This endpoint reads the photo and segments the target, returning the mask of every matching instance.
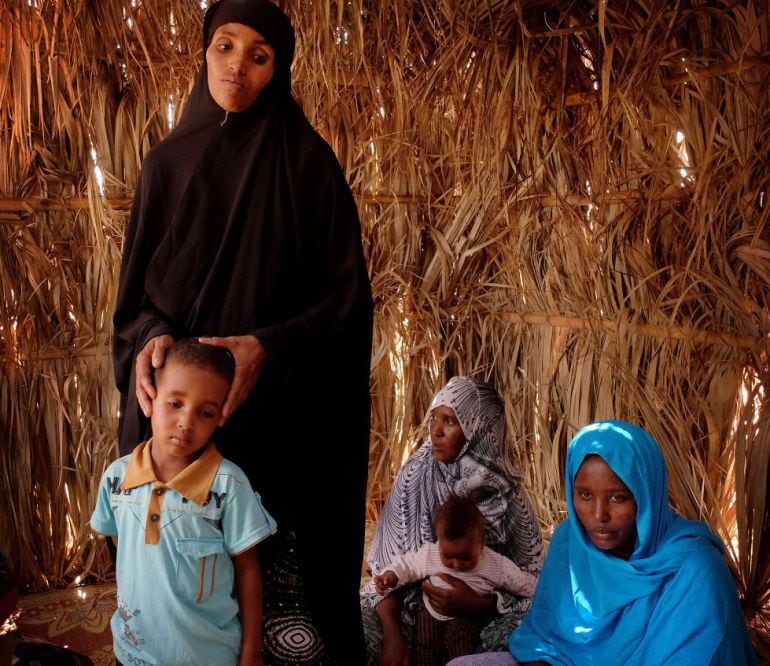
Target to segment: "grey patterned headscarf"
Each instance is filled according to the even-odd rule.
[[[467,377],[453,377],[434,397],[430,409],[442,406],[451,407],[467,440],[457,458],[452,463],[442,463],[434,458],[430,436],[404,465],[398,475],[381,514],[369,553],[368,563],[373,575],[382,572],[395,556],[416,550],[426,542],[435,542],[434,517],[439,506],[450,496],[469,496],[474,499],[485,518],[487,546],[508,557],[524,570],[537,574],[542,564],[543,551],[541,535],[534,512],[517,476],[510,472],[504,461],[505,422],[503,405],[495,390],[487,384]],[[510,596],[501,596],[498,608],[502,611],[527,609],[530,601]],[[370,584],[361,591],[364,602],[374,607],[381,599]],[[408,617],[410,604],[408,597],[405,609]]]

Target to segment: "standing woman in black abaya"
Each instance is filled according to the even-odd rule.
[[[207,10],[203,29],[204,61],[178,127],[144,159],[125,239],[117,306],[114,316],[114,366],[121,397],[120,450],[124,455],[150,436],[148,419],[155,391],[151,369],[163,366],[165,351],[174,339],[193,336],[229,349],[236,359],[236,375],[215,440],[220,451],[244,470],[278,524],[279,534],[259,549],[265,572],[265,662],[269,664],[359,664],[365,662],[358,596],[362,558],[369,433],[369,364],[371,348],[372,302],[355,203],[334,153],[313,129],[291,95],[290,67],[294,53],[294,32],[286,15],[268,0],[222,0]]]

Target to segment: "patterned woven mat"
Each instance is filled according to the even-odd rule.
[[[115,584],[93,585],[24,596],[20,599],[21,615],[18,621],[19,630],[22,636],[46,640],[57,645],[68,647],[89,657],[96,666],[110,666],[114,665],[110,619],[116,608],[116,595]]]
[[[96,666],[113,666],[114,659],[109,621],[116,608],[116,590],[114,582],[22,596],[19,602],[22,613],[17,623],[21,634],[26,638],[45,640],[58,645],[68,647],[89,657]],[[366,524],[366,554],[374,531],[374,525]],[[365,561],[362,568],[362,585],[368,581]]]

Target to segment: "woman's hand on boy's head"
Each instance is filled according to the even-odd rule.
[[[216,337],[202,337],[198,340],[204,344],[226,348],[231,352],[235,360],[235,375],[223,409],[219,424],[221,427],[237,408],[244,403],[257,381],[266,355],[265,349],[259,339],[252,335],[244,335],[242,336]]]
[[[157,394],[152,375],[152,370],[163,366],[167,349],[174,343],[174,338],[169,335],[161,335],[150,339],[136,356],[136,397],[144,414],[148,419],[152,414],[152,402]]]

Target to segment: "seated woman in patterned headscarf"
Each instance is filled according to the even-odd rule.
[[[439,506],[450,496],[472,497],[484,516],[488,547],[509,558],[523,570],[536,575],[542,563],[543,550],[541,534],[533,511],[518,475],[505,464],[505,423],[503,405],[495,390],[485,383],[465,377],[454,377],[435,395],[430,408],[429,437],[400,470],[379,520],[368,558],[369,567],[373,575],[381,573],[395,556],[417,550],[427,542],[436,542],[434,519]],[[531,599],[498,592],[493,595],[478,595],[457,579],[445,577],[449,587],[443,588],[424,583],[406,588],[405,594],[395,593],[382,598],[370,583],[362,591],[362,604],[370,660],[379,657],[381,664],[405,664],[409,651],[401,629],[402,624],[412,625],[421,590],[425,591],[433,608],[448,616],[484,618],[490,622],[482,633],[483,645],[489,650],[504,642],[512,627],[517,625],[529,609]]]
[[[566,494],[569,516],[554,532],[529,615],[511,637],[508,652],[464,657],[450,661],[451,666],[473,666],[621,664],[625,666],[678,665],[751,666],[757,663],[747,632],[733,581],[723,559],[723,544],[704,523],[683,518],[669,509],[667,473],[664,458],[658,445],[648,433],[634,425],[618,421],[603,421],[580,429],[568,448],[566,467]]]

